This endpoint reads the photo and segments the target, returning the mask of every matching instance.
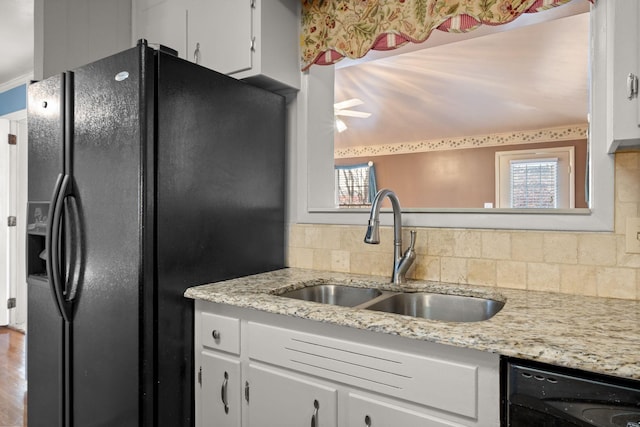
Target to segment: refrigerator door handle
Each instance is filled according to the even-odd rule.
[[[54,277],[57,276],[59,268],[55,268],[54,265],[59,266],[58,260],[54,260],[54,254],[53,247],[56,247],[56,255],[58,246],[57,233],[54,240],[53,232],[54,228],[59,229],[59,223],[56,224],[53,213],[55,210],[58,197],[63,180],[63,175],[59,174],[56,181],[51,199],[49,213],[47,223],[45,241],[45,257],[46,267],[49,284],[53,299],[60,315],[62,316],[62,310],[56,292],[55,280]]]
[[[66,174],[64,176],[60,175],[57,180],[61,182],[55,200],[53,211],[53,215],[50,215],[50,222],[48,232],[51,238],[47,240],[47,249],[49,260],[47,267],[49,271],[50,280],[53,290],[55,299],[64,320],[70,323],[72,315],[72,301],[65,298],[64,288],[64,282],[60,268],[60,262],[61,238],[60,234],[63,215],[64,200],[71,194],[71,177]]]

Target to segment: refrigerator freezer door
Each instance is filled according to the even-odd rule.
[[[64,169],[63,120],[63,85],[61,76],[56,76],[29,86],[28,94],[28,156],[29,160],[28,177],[28,194],[29,206],[27,232],[27,290],[28,296],[27,371],[29,388],[28,399],[28,413],[29,425],[33,427],[63,427],[64,389],[64,324],[47,276],[45,246],[46,226],[50,202],[57,177]]]

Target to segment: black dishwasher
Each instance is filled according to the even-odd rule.
[[[640,427],[640,382],[537,363],[505,357],[502,361],[502,427]]]

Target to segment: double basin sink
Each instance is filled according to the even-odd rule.
[[[320,303],[371,310],[442,321],[455,322],[474,322],[488,320],[500,311],[504,307],[504,302],[486,298],[424,292],[396,292],[384,291],[374,288],[367,288],[330,284],[317,284],[279,294],[279,296]]]

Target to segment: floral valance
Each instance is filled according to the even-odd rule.
[[[363,56],[370,50],[388,50],[397,48],[409,42],[420,43],[426,40],[434,29],[449,32],[468,32],[483,24],[490,25],[506,24],[524,13],[534,13],[565,4],[572,0],[302,0],[302,24],[301,41],[303,70],[307,69],[313,64],[326,65],[335,63],[344,57],[359,58]]]

